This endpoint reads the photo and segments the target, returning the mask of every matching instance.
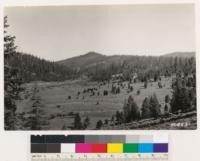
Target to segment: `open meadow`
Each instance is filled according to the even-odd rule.
[[[19,114],[23,112],[26,113],[24,117],[29,117],[28,113],[32,110],[37,106],[41,111],[41,117],[46,118],[47,123],[41,128],[47,129],[58,130],[64,128],[69,129],[73,126],[74,114],[79,113],[82,119],[82,120],[89,116],[90,124],[87,129],[95,129],[98,120],[111,120],[111,117],[118,111],[122,111],[125,99],[127,99],[129,95],[132,95],[135,101],[140,108],[144,99],[144,98],[152,95],[155,93],[161,106],[161,111],[163,112],[165,97],[167,95],[171,96],[171,84],[172,78],[168,77],[162,79],[163,88],[159,88],[157,82],[148,83],[148,87],[144,89],[144,83],[139,82],[137,83],[130,83],[133,88],[133,92],[128,90],[128,82],[123,82],[123,88],[121,88],[121,92],[119,94],[115,94],[111,93],[111,83],[107,83],[103,85],[99,86],[98,82],[88,82],[79,80],[73,81],[67,81],[58,83],[56,82],[47,82],[49,83],[41,82],[37,82],[26,84],[24,86],[26,90],[21,93],[23,99],[17,102],[17,113]],[[91,88],[96,88],[94,94],[91,94],[91,92],[84,92],[84,90]],[[104,90],[108,90],[108,95],[103,94]],[[139,89],[140,94],[136,93]]]

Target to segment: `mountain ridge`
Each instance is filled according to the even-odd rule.
[[[112,55],[108,56],[97,52],[92,51],[85,54],[62,60],[57,62],[58,63],[67,67],[74,68],[78,69],[77,68],[81,69],[85,68],[92,67],[98,64],[101,65],[105,65],[105,66],[112,63],[121,63],[126,60],[133,58],[133,56],[144,57],[182,57],[193,57],[195,56],[195,52],[175,52],[162,55],[156,56],[147,56],[141,55],[143,56],[135,55]]]

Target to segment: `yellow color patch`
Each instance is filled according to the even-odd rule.
[[[112,144],[107,144],[107,152],[110,153],[123,153],[123,144],[118,144],[114,143]]]

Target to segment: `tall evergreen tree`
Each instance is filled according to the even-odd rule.
[[[7,23],[7,17],[4,17],[4,110],[5,116],[4,114],[5,129],[8,130],[14,130],[16,127],[16,109],[15,100],[19,98],[19,93],[21,89],[20,85],[22,84],[21,79],[19,71],[17,68],[13,68],[9,63],[12,58],[13,60],[14,55],[16,54],[15,37],[8,34],[6,29],[10,26]]]
[[[147,97],[146,97],[143,102],[142,105],[141,111],[141,115],[144,120],[144,118],[148,118],[152,117],[152,115],[150,109],[150,99]]]
[[[180,78],[182,77],[177,76],[175,80],[172,85],[173,92],[172,93],[172,98],[170,104],[171,102],[171,111],[173,112],[177,112],[179,110],[183,111],[187,111],[187,110],[191,109],[194,104],[193,101],[195,100],[196,94],[196,93],[193,87],[189,87],[185,86],[187,85],[185,78]]]
[[[96,125],[96,129],[100,129],[102,127],[103,123],[101,120],[99,120]]]
[[[79,114],[78,112],[75,116],[74,121],[74,129],[79,130],[83,128],[83,127],[80,115]]]
[[[131,95],[129,96],[127,102],[126,99],[123,107],[124,115],[125,122],[128,122],[136,120],[140,118],[140,113],[138,105],[136,103]]]
[[[150,108],[152,115],[154,118],[158,118],[159,117],[161,113],[160,109],[160,105],[157,98],[156,94],[154,94],[154,95],[150,97]]]
[[[83,128],[86,129],[90,124],[90,120],[88,116],[87,116],[84,121],[83,124]]]

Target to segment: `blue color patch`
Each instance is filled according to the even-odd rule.
[[[153,153],[153,144],[149,143],[140,143],[142,144],[138,144],[138,153]]]

